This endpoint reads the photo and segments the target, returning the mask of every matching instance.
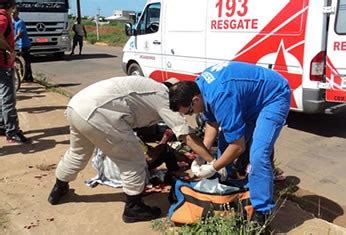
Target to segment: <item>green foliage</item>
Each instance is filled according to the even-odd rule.
[[[86,27],[87,32],[87,36],[86,40],[90,43],[93,44],[97,42],[101,42],[109,44],[109,45],[118,46],[122,47],[127,42],[128,38],[125,33],[124,30],[124,22],[119,22],[115,21],[108,24],[100,24],[99,27],[99,40],[97,40],[96,22],[89,20],[83,20],[82,24]],[[74,22],[72,19],[70,23],[72,29]],[[71,38],[73,38],[73,33],[71,29],[70,33]]]
[[[96,23],[93,21],[87,20],[83,20],[82,23],[84,26],[91,25],[92,26],[96,26]]]
[[[262,232],[262,228],[255,222],[249,221],[240,216],[229,215],[227,216],[212,216],[191,225],[184,225],[180,227],[175,227],[167,218],[155,220],[152,223],[152,227],[155,231],[159,231],[163,234],[201,234],[206,235],[213,234],[238,235],[259,234]]]

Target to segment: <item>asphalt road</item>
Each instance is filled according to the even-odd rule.
[[[122,70],[122,48],[118,47],[113,47],[93,45],[84,45],[82,55],[72,55],[74,56],[65,55],[64,59],[57,59],[53,57],[35,57],[32,64],[33,74],[42,74],[47,78],[50,83],[54,84],[58,87],[62,88],[73,94],[93,83],[97,81],[117,76],[126,75]],[[74,51],[78,53],[78,48]]]
[[[302,189],[321,196],[312,199],[318,200],[319,205],[325,204],[327,206],[333,205],[333,209],[340,214],[346,206],[346,112],[336,115],[309,115],[291,112],[288,119],[288,125],[283,130],[276,146],[276,163],[283,169],[291,181]],[[47,77],[50,82],[72,93],[73,94],[90,84],[100,80],[115,76],[124,75],[121,65],[121,48],[104,46],[86,45],[82,56],[68,56],[63,60],[55,60],[51,58],[37,58],[33,64],[33,69],[34,73],[41,73]]]

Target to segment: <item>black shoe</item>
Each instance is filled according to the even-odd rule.
[[[32,76],[28,76],[27,78],[23,79],[23,81],[28,82],[33,82],[34,80]]]
[[[68,182],[64,182],[57,179],[55,184],[49,196],[48,201],[50,204],[54,205],[58,204],[61,198],[65,195],[66,195],[69,189],[69,185]]]
[[[152,207],[145,205],[142,199],[142,195],[131,196],[127,195],[127,200],[124,211],[122,217],[123,221],[126,223],[132,223],[142,221],[149,221],[160,217],[161,215],[161,209],[157,207]]]
[[[31,142],[30,141],[30,139],[25,137],[22,132],[23,131],[19,131],[19,132],[13,135],[7,136],[6,138],[9,143],[17,143],[22,144]]]
[[[6,130],[4,128],[0,128],[0,136],[5,136],[6,134]]]

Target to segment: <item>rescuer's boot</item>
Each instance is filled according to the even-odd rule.
[[[139,195],[129,196],[131,195],[126,195],[127,200],[125,206],[122,218],[125,223],[130,223],[142,221],[147,221],[155,219],[161,216],[161,209],[157,207],[152,207],[145,205],[142,199],[142,195],[140,193]]]
[[[69,189],[69,185],[68,182],[64,182],[59,180],[60,179],[56,179],[56,182],[49,196],[48,201],[50,204],[54,205],[58,204],[61,198],[65,195],[66,195]]]

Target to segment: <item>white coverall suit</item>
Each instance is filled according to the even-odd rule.
[[[79,172],[84,169],[93,153],[95,147],[100,148],[119,168],[124,192],[128,195],[135,195],[139,194],[144,190],[146,175],[146,164],[143,149],[133,131],[133,129],[152,125],[162,120],[171,128],[177,137],[188,134],[192,132],[183,116],[170,110],[169,105],[168,88],[163,84],[148,78],[133,76],[129,77],[117,77],[98,82],[84,89],[75,95],[69,103],[66,113],[70,126],[70,147],[60,161],[56,170],[56,176],[60,181],[69,182],[74,180]]]

